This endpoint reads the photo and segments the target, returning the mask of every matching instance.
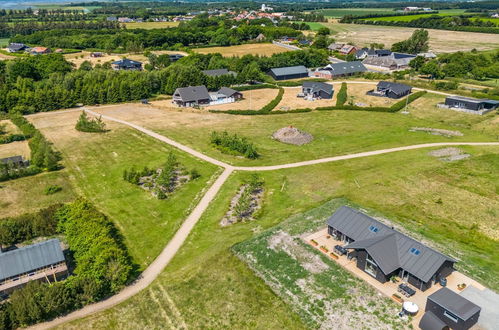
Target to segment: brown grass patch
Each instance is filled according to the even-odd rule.
[[[143,64],[149,63],[147,57],[142,54],[104,54],[104,56],[95,58],[90,56],[91,52],[85,51],[69,54],[63,55],[67,60],[72,63],[78,68],[84,61],[88,61],[94,66],[97,64],[103,64],[107,62],[117,61],[125,57],[132,60],[143,62]],[[189,54],[179,51],[163,51],[153,51],[151,52],[157,55],[166,54],[181,54],[185,56]]]
[[[292,50],[269,43],[258,43],[256,44],[246,44],[233,46],[223,47],[217,47],[201,48],[193,49],[195,52],[203,54],[218,53],[225,57],[230,57],[235,56],[240,57],[247,54],[265,56],[270,56],[277,53],[281,53],[286,52]]]
[[[348,84],[348,88],[347,92],[348,96],[347,103],[353,102],[354,106],[357,102],[359,106],[366,106],[371,107],[375,106],[388,107],[400,100],[389,99],[389,98],[366,95],[367,92],[374,89],[377,85],[373,83],[374,84]]]
[[[13,142],[6,144],[0,144],[0,158],[4,158],[14,156],[21,155],[26,158],[28,159],[30,155],[30,150],[27,141],[15,141],[17,142]]]
[[[318,107],[334,106],[336,102],[336,91],[333,95],[333,99],[324,99],[312,101],[306,100],[303,98],[296,97],[298,96],[296,95],[302,91],[302,87],[294,87],[290,88],[286,88],[282,99],[280,103],[276,106],[275,110],[288,110],[306,108],[310,108],[314,109]]]
[[[243,99],[233,103],[217,105],[208,106],[207,109],[214,110],[259,110],[271,101],[276,97],[278,93],[278,89],[256,89],[258,90],[243,91]]]
[[[13,124],[10,120],[0,120],[0,126],[5,125],[5,128],[6,134],[20,134],[21,132],[17,126]]]

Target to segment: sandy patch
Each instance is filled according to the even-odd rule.
[[[458,136],[463,136],[464,134],[458,131],[447,130],[443,129],[430,128],[422,127],[414,127],[409,130],[409,131],[414,132],[423,131],[421,132],[426,132],[433,135],[437,135],[449,137]]]
[[[13,156],[22,155],[24,158],[29,159],[30,155],[30,150],[27,141],[15,141],[17,142],[13,142],[6,144],[0,144],[0,158],[4,158]]]
[[[464,153],[461,149],[452,147],[448,147],[450,148],[445,148],[432,151],[431,150],[428,154],[431,156],[439,158],[440,160],[447,161],[455,161],[469,158],[472,155]]]
[[[0,126],[5,126],[4,128],[7,135],[10,134],[21,134],[21,133],[20,129],[9,120],[0,120]]]
[[[302,92],[302,87],[293,87],[291,88],[284,88],[284,94],[282,99],[280,103],[276,106],[275,110],[291,110],[296,109],[309,108],[314,109],[318,107],[333,106],[336,102],[336,90],[333,94],[333,99],[324,99],[312,101],[297,97],[297,94]]]
[[[17,58],[18,57],[8,55],[1,53],[0,54],[0,60],[8,60]]]
[[[216,105],[208,106],[203,108],[211,110],[259,110],[266,105],[276,97],[278,93],[278,89],[256,89],[258,90],[243,91],[243,99],[233,103],[228,104]]]
[[[313,136],[311,134],[302,131],[293,126],[289,126],[280,129],[275,132],[272,136],[272,138],[284,143],[298,145],[303,145],[309,143],[313,140]]]

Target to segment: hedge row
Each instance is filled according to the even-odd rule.
[[[386,112],[397,112],[401,110],[405,107],[406,103],[408,104],[412,102],[422,96],[427,92],[425,91],[420,91],[410,95],[408,100],[405,98],[394,104],[390,107],[363,107],[352,105],[347,105],[327,107],[320,107],[315,110],[356,110],[363,111]]]
[[[347,100],[348,95],[347,92],[347,85],[344,81],[341,85],[341,87],[337,95],[336,107],[337,106],[343,106]]]
[[[307,79],[296,81],[280,81],[276,83],[278,86],[285,87],[292,87],[303,86],[301,85],[305,82],[325,82],[329,81],[328,79],[320,78],[313,78],[311,79]]]
[[[17,141],[21,141],[26,140],[27,137],[25,135],[21,134],[11,134],[6,136],[0,137],[0,144],[6,144]]]
[[[275,99],[271,101],[266,105],[259,110],[230,110],[222,111],[210,110],[210,112],[217,113],[221,113],[239,115],[263,115],[272,114],[273,110],[281,101],[284,94],[284,90],[283,88],[279,88],[279,90],[278,94]]]
[[[279,88],[278,86],[271,84],[257,84],[255,85],[250,85],[231,87],[235,90],[240,91],[245,91],[261,89],[275,89]]]

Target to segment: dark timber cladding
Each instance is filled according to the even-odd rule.
[[[481,110],[494,109],[499,107],[499,101],[492,100],[486,99],[477,99],[468,97],[458,96],[447,96],[444,104],[450,107],[479,111]]]
[[[308,95],[310,95],[317,98],[327,99],[331,99],[333,96],[333,86],[329,84],[321,82],[307,81],[302,84],[302,90],[303,94]]]
[[[384,81],[380,81],[377,85],[377,92],[387,97],[396,99],[407,95],[411,93],[412,88],[411,86],[399,83]]]
[[[465,298],[447,288],[442,288],[428,297],[425,309],[425,313],[420,323],[420,328],[423,330],[432,330],[436,328],[443,329],[442,324],[456,330],[465,330],[470,328],[477,323],[480,315],[481,308]]]
[[[306,67],[301,65],[302,66],[294,66],[288,67],[274,68],[270,69],[269,74],[271,76],[276,80],[283,80],[303,78],[310,76]]]
[[[351,251],[348,256],[357,257],[357,267],[363,270],[383,283],[389,280],[393,276],[398,276],[420,290],[424,291],[443,278],[447,277],[453,270],[453,265],[456,261],[393,229],[365,214],[346,206],[342,206],[327,221],[329,234],[347,243],[344,247]]]

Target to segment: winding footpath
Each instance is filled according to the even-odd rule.
[[[48,329],[110,308],[127,300],[149,286],[160,274],[177,253],[200,218],[225,182],[234,171],[268,171],[307,166],[325,163],[384,154],[395,152],[434,147],[447,146],[499,146],[499,142],[468,142],[428,143],[370,151],[286,164],[278,165],[245,167],[231,165],[213,158],[191,148],[141,126],[132,123],[95,112],[87,109],[82,109],[93,116],[100,116],[104,119],[125,125],[192,155],[199,159],[223,168],[223,172],[213,183],[160,254],[134,282],[115,295],[97,303],[88,305],[83,308],[48,322],[37,324],[28,329]]]

